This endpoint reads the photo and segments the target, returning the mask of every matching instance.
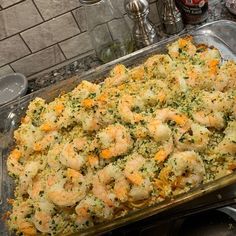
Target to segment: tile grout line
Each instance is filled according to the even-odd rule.
[[[33,53],[29,46],[25,41],[22,35],[21,34],[20,32],[19,35],[23,42],[26,46],[28,49],[31,55]]]
[[[68,59],[65,54],[60,45],[59,44],[58,42],[57,45],[63,56],[64,56],[65,60],[69,60]]]
[[[78,27],[80,31],[81,33],[82,31],[82,30],[79,24],[76,19],[74,14],[72,10],[71,12],[72,16],[76,23],[76,24]],[[74,10],[78,9],[80,8],[77,8]]]
[[[45,19],[42,14],[34,0],[32,0],[32,2],[38,12],[42,19],[44,23],[45,21]]]

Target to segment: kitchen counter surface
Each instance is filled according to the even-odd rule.
[[[42,88],[46,87],[59,81],[64,80],[71,77],[75,75],[81,74],[81,73],[97,66],[101,65],[101,63],[93,53],[81,59],[77,60],[48,72],[42,73],[36,77],[30,79],[28,87],[28,94]],[[207,22],[211,22],[217,20],[224,19],[236,21],[236,17],[229,12],[225,6],[225,0],[209,0],[209,10],[208,14],[209,14],[208,18],[203,24]],[[159,39],[161,40],[169,36],[163,34],[160,26],[157,29],[159,35]],[[186,25],[185,30],[187,31],[196,27],[200,26],[201,24],[196,25]]]

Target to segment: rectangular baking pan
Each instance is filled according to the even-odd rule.
[[[219,49],[223,60],[231,59],[236,60],[236,23],[231,21],[223,20],[210,23],[204,25],[187,33],[181,33],[165,40],[135,52],[116,60],[88,71],[78,76],[66,80],[41,90],[35,92],[13,102],[0,107],[0,217],[10,208],[7,202],[8,198],[13,197],[13,192],[14,188],[12,179],[7,175],[6,160],[8,154],[14,144],[13,136],[13,132],[19,125],[21,117],[24,115],[28,105],[35,97],[43,97],[48,103],[63,92],[67,92],[71,90],[83,80],[95,82],[101,82],[116,63],[121,63],[127,66],[133,66],[142,63],[148,57],[153,54],[160,53],[166,53],[167,45],[174,41],[179,37],[187,34],[193,36],[196,43],[204,43]],[[189,208],[193,211],[202,207],[214,205],[220,206],[217,199],[208,197],[200,206],[197,200],[209,194],[216,193],[229,185],[233,186],[224,200],[219,202],[229,203],[236,199],[236,172],[227,176],[207,184],[202,185],[187,193],[178,196],[174,198],[140,210],[134,211],[123,217],[95,226],[80,233],[82,235],[95,234],[97,235],[142,219],[178,208],[178,214],[181,214],[181,209],[185,210]],[[10,235],[2,219],[0,219],[0,235]],[[196,207],[191,207],[189,202],[196,201]]]

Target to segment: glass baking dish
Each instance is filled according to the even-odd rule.
[[[0,108],[0,212],[2,216],[10,207],[6,200],[13,196],[14,187],[12,179],[7,175],[6,160],[8,154],[14,144],[13,136],[13,132],[18,126],[22,117],[23,117],[29,103],[36,97],[43,97],[48,103],[56,97],[62,93],[72,90],[82,80],[86,80],[98,83],[102,81],[115,64],[121,63],[127,66],[133,66],[141,63],[149,56],[156,53],[165,53],[167,45],[175,40],[179,37],[188,34],[193,36],[196,43],[203,43],[218,48],[224,61],[230,59],[236,60],[236,43],[235,39],[236,31],[236,23],[231,21],[221,20],[206,24],[194,30],[187,33],[182,33],[140,50],[121,58],[83,73],[82,75],[76,76],[51,86],[28,95],[11,103],[5,105]],[[212,192],[219,190],[236,182],[236,172],[207,184],[202,185],[189,192],[149,207],[131,212],[127,215],[102,224],[100,224],[80,232],[81,235],[96,234],[100,234],[130,223],[149,217],[168,210],[178,206],[183,206],[193,200]],[[7,231],[4,220],[0,219],[0,235],[10,235]],[[233,191],[233,194],[236,198],[236,191]],[[209,204],[211,203],[209,199]]]

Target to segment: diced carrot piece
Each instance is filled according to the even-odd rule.
[[[115,66],[112,71],[113,75],[121,75],[125,74],[126,70],[126,68],[123,64],[119,64]]]
[[[115,189],[115,193],[118,199],[121,200],[126,198],[127,194],[127,190],[124,186],[120,186],[120,187]]]
[[[21,151],[17,149],[15,149],[11,152],[10,156],[15,159],[18,160],[20,159],[21,155]]]
[[[26,124],[29,123],[30,119],[28,116],[24,116],[26,117],[21,118],[21,122],[22,124]]]
[[[58,114],[62,113],[64,109],[64,105],[61,103],[57,103],[59,104],[56,104],[54,108],[55,110]]]
[[[35,143],[33,147],[34,151],[40,152],[41,150],[42,152],[43,147],[42,149],[42,144],[40,143]]]
[[[86,108],[90,108],[94,106],[94,100],[92,99],[84,99],[82,102],[82,106]]]
[[[102,149],[101,156],[102,158],[107,159],[111,158],[111,151],[108,149],[104,149],[103,151]]]
[[[40,130],[47,132],[54,130],[55,130],[56,127],[53,123],[49,122],[45,122],[47,123],[43,123],[40,127]]]
[[[188,44],[188,40],[180,38],[178,42],[179,43],[179,47],[182,48],[186,46]]]
[[[174,114],[173,119],[178,125],[183,126],[185,125],[188,119],[186,116],[182,115],[175,115]]]
[[[167,157],[168,156],[167,152],[163,149],[160,149],[156,154],[154,158],[155,160],[159,162],[163,162]]]
[[[139,173],[135,172],[136,173],[132,173],[127,176],[127,177],[132,183],[137,185],[141,185],[143,181],[143,179],[141,175]]]
[[[95,166],[98,165],[99,161],[98,157],[95,155],[89,155],[88,157],[88,161],[91,166]]]

